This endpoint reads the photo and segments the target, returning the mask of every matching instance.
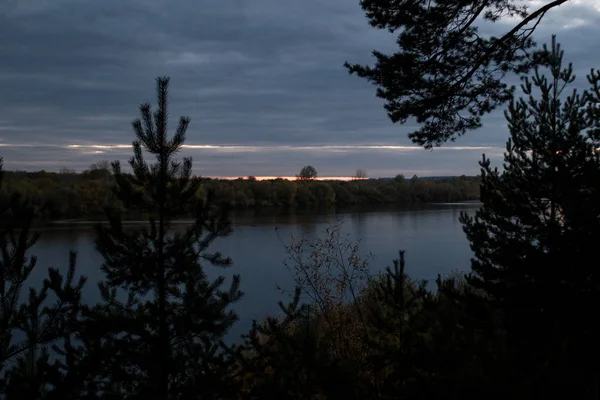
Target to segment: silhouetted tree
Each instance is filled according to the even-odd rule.
[[[565,99],[565,91],[574,78],[570,64],[565,68],[562,63],[563,53],[553,37],[551,49],[544,48],[549,66],[549,76],[543,76],[536,67],[534,76],[521,86],[527,98],[512,101],[506,114],[510,135],[504,157],[504,172],[499,172],[484,155],[481,165],[481,200],[483,205],[472,218],[463,213],[461,220],[475,256],[469,281],[489,294],[495,305],[505,313],[506,325],[513,350],[514,372],[518,381],[528,383],[521,393],[524,398],[561,395],[574,398],[597,397],[599,369],[596,361],[600,353],[597,339],[599,332],[595,319],[590,317],[600,300],[600,271],[597,267],[597,246],[600,239],[600,158],[597,150],[600,146],[600,73],[594,70],[587,76],[592,90],[579,93],[575,90]]]
[[[307,165],[302,168],[300,172],[297,176],[297,179],[302,180],[311,180],[316,178],[317,176],[317,171],[313,166]]]
[[[111,175],[110,167],[110,163],[105,160],[101,160],[101,161],[91,164],[88,169],[83,171],[83,175],[91,179],[102,179],[106,181],[110,181]]]
[[[373,67],[345,63],[347,70],[365,79],[377,86],[377,96],[386,101],[385,108],[391,121],[402,123],[414,117],[421,127],[408,135],[412,141],[427,148],[445,143],[481,126],[481,117],[512,98],[513,89],[504,82],[505,75],[509,73],[525,74],[537,62],[532,54],[535,44],[531,38],[536,27],[549,10],[569,0],[552,0],[530,13],[526,3],[518,0],[437,0],[431,1],[409,0],[361,0],[360,4],[365,12],[371,26],[397,34],[399,51],[391,55],[373,51],[376,61]],[[497,22],[511,17],[519,19],[506,33],[499,37],[481,35],[477,25],[482,21]]]
[[[66,277],[59,273],[58,269],[49,268],[48,277],[41,282],[27,282],[36,266],[37,258],[28,254],[39,238],[38,234],[31,231],[34,215],[33,209],[26,199],[16,193],[5,193],[0,199],[0,392],[1,398],[16,399],[42,399],[56,388],[51,383],[51,378],[56,372],[56,363],[50,362],[49,347],[64,336],[70,334],[76,327],[75,323],[79,310],[81,291],[85,281],[82,277],[74,286],[75,270],[75,253],[71,254],[69,266]],[[3,182],[2,158],[0,158],[0,190]],[[27,288],[26,284],[36,286]],[[27,290],[27,297],[22,295]]]
[[[95,163],[91,164],[90,163],[89,170],[105,170],[110,172],[110,168],[111,166],[109,161],[107,160],[101,160]]]
[[[367,173],[365,170],[358,168],[355,173],[353,178],[358,179],[356,180],[365,179],[367,178]]]
[[[392,399],[396,398],[415,399],[457,399],[485,397],[491,399],[506,399],[504,374],[507,369],[504,355],[503,338],[496,312],[480,300],[480,295],[460,279],[451,276],[437,279],[437,292],[427,290],[427,281],[414,281],[406,274],[404,252],[401,250],[399,259],[395,260],[393,268],[387,267],[385,273],[372,281],[368,291],[361,295],[369,298],[367,311],[372,329],[368,341],[371,352],[367,359],[377,398]]]
[[[59,168],[59,174],[71,175],[76,174],[76,171],[74,169],[67,167],[64,166]]]
[[[102,268],[107,280],[99,285],[103,302],[92,310],[88,324],[103,330],[102,349],[105,356],[98,368],[105,376],[95,377],[103,386],[103,391],[119,398],[146,398],[169,399],[216,398],[217,394],[225,395],[229,387],[227,383],[228,360],[219,343],[237,318],[230,305],[240,299],[239,276],[235,275],[229,289],[223,290],[224,277],[209,282],[200,260],[221,267],[229,267],[233,261],[219,253],[209,253],[208,249],[215,239],[231,234],[231,226],[224,212],[217,212],[211,205],[212,196],[209,192],[207,202],[197,200],[195,196],[201,181],[191,178],[192,160],[175,161],[174,157],[184,143],[190,119],[181,116],[176,132],[170,139],[167,135],[167,94],[169,78],[156,79],[158,109],[152,114],[150,104],[140,105],[141,118],[132,123],[136,136],[133,146],[133,156],[129,162],[133,171],[133,177],[124,176],[118,161],[112,164],[115,181],[115,192],[119,198],[150,215],[149,228],[124,230],[120,213],[109,210],[110,227],[98,226],[96,245],[104,260]],[[173,232],[170,221],[187,209],[193,209],[195,222],[182,232]],[[148,164],[144,158],[144,150],[156,158],[155,164]],[[128,297],[122,298],[118,289],[124,289]]]

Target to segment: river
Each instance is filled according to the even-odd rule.
[[[406,271],[412,278],[433,280],[439,275],[454,271],[468,271],[472,254],[458,218],[461,212],[473,213],[480,205],[471,203],[455,203],[451,204],[432,204],[407,207],[394,206],[350,209],[335,212],[301,213],[274,212],[270,210],[238,213],[232,216],[234,230],[231,236],[218,239],[212,248],[232,257],[234,265],[227,270],[206,266],[207,274],[213,278],[220,274],[229,277],[234,273],[241,274],[241,289],[245,294],[243,300],[234,307],[241,319],[231,333],[236,335],[247,330],[253,320],[278,312],[277,302],[288,298],[275,287],[293,288],[292,276],[283,264],[286,254],[283,243],[289,244],[292,236],[323,234],[326,227],[332,223],[342,223],[341,232],[354,240],[360,240],[361,254],[369,252],[375,255],[370,264],[371,274],[376,274],[397,258],[399,249],[406,250]],[[84,222],[73,224],[59,224],[40,229],[41,237],[30,253],[38,257],[38,265],[31,278],[31,282],[40,282],[49,267],[57,267],[62,270],[66,269],[70,249],[78,252],[78,273],[89,277],[84,293],[84,302],[96,302],[99,298],[96,283],[103,277],[99,268],[103,260],[94,248],[94,231],[89,223]]]

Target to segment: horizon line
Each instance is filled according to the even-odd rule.
[[[196,175],[197,177],[224,180],[236,180],[240,179],[248,181],[250,176],[254,178],[258,181],[269,180],[275,180],[279,179],[293,181],[300,180],[295,176],[253,176],[255,175],[245,176],[208,176]],[[393,176],[385,176],[358,178],[351,176],[331,176],[317,177],[309,180],[325,181],[332,180],[350,181],[354,180],[387,179],[393,179],[399,175],[403,175],[405,179],[410,180],[410,177],[400,173]],[[420,178],[447,177],[458,177],[462,176],[473,177],[478,177],[479,175],[454,174],[446,175],[424,175],[420,176],[416,174],[412,174]]]

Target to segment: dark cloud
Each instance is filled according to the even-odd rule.
[[[356,0],[308,0],[300,2],[246,1],[132,0],[8,0],[0,4],[0,150],[9,168],[53,170],[65,165],[79,169],[101,159],[128,159],[129,148],[85,147],[91,145],[127,145],[134,138],[129,122],[136,117],[139,103],[154,100],[154,77],[170,75],[172,128],[180,114],[193,118],[187,139],[190,145],[239,146],[235,147],[186,148],[183,154],[194,155],[196,172],[205,175],[294,175],[302,165],[313,164],[325,175],[347,175],[359,167],[367,169],[372,177],[400,173],[426,175],[476,173],[482,151],[500,158],[507,133],[501,110],[485,118],[485,127],[441,149],[428,152],[418,149],[331,148],[319,146],[411,145],[406,135],[414,126],[397,126],[388,120],[373,87],[359,78],[348,75],[342,65],[344,61],[369,63],[371,49],[394,51],[394,36],[370,27]],[[600,56],[594,50],[600,43],[600,11],[593,0],[573,0],[549,13],[537,32],[538,42],[548,42],[552,32],[556,32],[583,85],[585,75],[591,67],[600,66]],[[507,27],[503,23],[481,27],[485,34],[500,34]],[[451,146],[469,147],[452,151]]]

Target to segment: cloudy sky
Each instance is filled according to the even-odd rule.
[[[414,147],[405,135],[415,126],[391,124],[375,94],[375,88],[363,80],[347,74],[342,62],[370,63],[372,49],[393,50],[395,36],[370,28],[357,0],[174,0],[1,0],[0,7],[0,150],[8,169],[53,170],[65,167],[81,170],[97,160],[127,160],[133,135],[129,122],[138,116],[137,105],[155,99],[154,78],[164,75],[171,76],[171,129],[180,114],[192,117],[186,149],[181,154],[194,156],[194,172],[206,176],[291,176],[306,164],[314,165],[322,176],[349,176],[358,168],[366,169],[370,176],[476,174],[482,152],[499,163],[508,133],[501,112],[488,116],[482,129],[441,148],[429,151]],[[536,40],[546,42],[555,31],[583,85],[585,73],[600,63],[600,0],[572,0],[550,12],[537,31]],[[533,0],[533,6],[549,2]],[[502,30],[509,25],[500,25],[492,29]]]

